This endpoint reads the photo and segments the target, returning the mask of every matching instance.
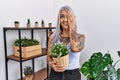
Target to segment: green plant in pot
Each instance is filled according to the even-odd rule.
[[[19,21],[14,21],[15,28],[19,28]]]
[[[41,26],[44,27],[45,27],[45,23],[43,19],[41,22]]]
[[[67,45],[61,44],[54,44],[51,48],[51,56],[58,65],[63,65],[65,69],[66,68],[67,68],[69,61],[69,56],[68,55],[69,51],[66,46]]]
[[[33,69],[29,66],[25,66],[24,70],[25,80],[32,80],[33,78]]]
[[[115,66],[120,60],[116,61],[116,62],[113,66],[113,61],[109,52],[104,55],[100,52],[96,52],[98,53],[93,53],[93,54],[88,61],[84,62],[81,68],[80,69],[81,73],[85,76],[88,76],[86,77],[90,80],[120,80],[120,68],[116,69]],[[118,55],[120,56],[120,51],[118,51]]]
[[[25,37],[25,38],[20,39],[22,40],[16,39],[14,43],[15,46],[19,46],[19,43],[21,43],[21,46],[24,47],[36,45],[40,44],[39,43],[39,41],[35,39],[30,39]]]
[[[20,39],[16,39],[14,43],[14,55],[18,57],[20,56],[20,44],[21,46],[21,50],[22,58],[26,58],[38,55],[42,54],[42,47],[38,40],[34,39],[24,38]]]
[[[27,28],[30,28],[31,24],[30,19],[27,19]]]

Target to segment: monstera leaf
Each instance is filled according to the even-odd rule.
[[[120,68],[118,68],[117,71],[117,76],[118,80],[120,80]]]
[[[115,68],[116,67],[114,67],[111,65],[109,65],[108,68],[108,80],[118,80],[117,77],[117,72]]]
[[[98,77],[104,69],[105,67],[112,63],[112,59],[110,55],[110,54],[107,53],[103,56],[101,52],[96,52],[98,53],[93,53],[93,54],[89,60],[84,63],[80,69],[80,71],[81,71],[83,75],[87,76],[89,78],[94,78],[95,80],[99,80]]]
[[[118,55],[120,58],[120,51],[118,51]]]
[[[100,80],[108,80],[107,73],[108,75],[108,70],[104,70],[106,71],[102,71],[98,77],[95,79]]]

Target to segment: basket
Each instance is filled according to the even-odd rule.
[[[22,52],[22,58],[27,58],[38,55],[42,54],[42,50],[41,45],[33,45],[35,46],[22,47],[21,46]],[[20,56],[19,46],[14,46],[14,55],[18,57]]]
[[[69,61],[69,55],[64,56],[59,58],[53,58],[53,59],[56,63],[57,65],[61,65],[66,69],[68,67]]]

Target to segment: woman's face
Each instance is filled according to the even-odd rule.
[[[63,30],[64,29],[68,29],[69,28],[68,23],[67,15],[67,11],[66,10],[62,10],[60,13],[60,24]]]

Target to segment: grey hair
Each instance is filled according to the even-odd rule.
[[[64,6],[60,8],[58,15],[56,28],[55,32],[53,33],[53,37],[52,44],[54,44],[58,42],[58,40],[61,40],[61,36],[60,35],[62,31],[60,25],[60,14],[62,10],[67,10],[71,11],[74,16],[73,10],[68,6]]]

